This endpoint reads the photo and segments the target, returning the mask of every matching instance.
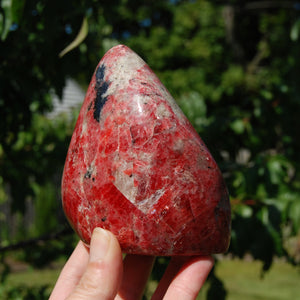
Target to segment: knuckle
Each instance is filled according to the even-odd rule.
[[[105,263],[101,261],[96,261],[98,262],[90,262],[87,267],[87,269],[85,273],[79,283],[77,288],[78,292],[85,295],[85,297],[92,298],[94,299],[96,295],[98,299],[105,300],[110,300],[114,298],[112,294],[111,296],[106,289],[102,287],[102,282],[105,275],[103,271],[107,268]]]

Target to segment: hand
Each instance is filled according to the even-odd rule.
[[[60,300],[64,299],[73,300],[92,300],[96,299],[103,300],[111,299],[122,300],[134,300],[141,299],[154,262],[154,257],[149,256],[127,255],[123,262],[120,246],[115,236],[108,231],[96,227],[93,233],[89,249],[80,241],[64,267],[52,292],[49,300]],[[172,299],[191,300],[196,298],[209,273],[213,266],[213,259],[210,257],[173,257],[154,294],[152,299],[163,299],[167,300]]]

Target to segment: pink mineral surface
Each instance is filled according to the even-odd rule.
[[[169,93],[146,63],[135,53],[123,44],[109,50],[99,63],[93,75],[79,115],[69,148],[65,164],[62,182],[62,198],[64,211],[71,225],[83,241],[88,244],[94,227],[101,227],[109,230],[116,235],[124,252],[128,253],[161,256],[184,255],[202,255],[225,252],[229,246],[231,217],[228,193],[220,171],[208,149]]]

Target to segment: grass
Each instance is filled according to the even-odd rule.
[[[29,299],[48,299],[60,272],[60,269],[46,269],[36,270],[29,268],[26,270],[10,273],[7,277],[3,286],[2,287],[0,283],[0,299],[18,300]]]
[[[222,280],[227,292],[227,300],[270,300],[284,300],[297,299],[300,294],[300,273],[298,269],[284,262],[275,262],[270,271],[266,272],[261,278],[261,263],[255,261],[225,260],[218,263],[216,270],[217,277]],[[39,270],[34,270],[28,269],[19,272],[11,273],[8,277],[4,288],[9,289],[16,287],[24,286],[31,287],[48,285],[48,293],[52,289],[60,272],[60,268]],[[205,295],[209,285],[206,284],[199,296],[199,299],[205,299]],[[213,288],[218,289],[218,285]],[[150,283],[154,289],[154,285]]]
[[[266,300],[271,299],[275,300],[296,299],[300,294],[300,273],[298,269],[284,262],[278,262],[274,263],[270,271],[266,272],[262,278],[261,271],[262,267],[261,263],[248,261],[233,260],[231,261],[222,261],[216,270],[217,276],[222,279],[228,294],[227,300],[235,300],[239,299],[248,300],[258,300],[262,299]]]
[[[54,285],[60,272],[60,269],[43,269],[39,270],[29,269],[26,271],[24,271],[10,274],[7,279],[6,285],[9,287],[25,285],[29,287],[40,286],[49,285],[50,288],[53,288]]]

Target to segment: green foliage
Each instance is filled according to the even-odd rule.
[[[10,243],[51,233],[61,230],[66,224],[62,210],[60,200],[60,181],[67,149],[74,126],[75,120],[62,116],[56,119],[49,119],[46,117],[38,114],[33,117],[31,126],[28,131],[20,131],[15,143],[13,144],[9,153],[2,152],[1,161],[2,168],[1,173],[2,183],[0,186],[0,190],[3,197],[1,200],[3,203],[9,199],[6,193],[8,189],[13,200],[11,204],[11,211],[14,216],[16,235],[11,235],[10,227],[5,225],[9,222],[11,216],[3,214],[0,220],[1,224],[1,247]],[[46,254],[47,246],[42,251],[44,259],[48,259],[52,256]],[[28,206],[34,206],[34,212],[28,215]],[[32,248],[29,252],[33,255],[36,252]],[[56,247],[52,246],[55,252]],[[6,186],[11,187],[6,190]],[[39,247],[35,250],[40,251]],[[26,220],[29,216],[30,220]]]
[[[28,131],[34,114],[48,112],[51,108],[51,99],[50,92],[54,92],[61,96],[66,76],[76,76],[79,70],[74,62],[80,62],[80,51],[73,51],[63,59],[59,59],[59,54],[75,37],[80,27],[82,20],[86,13],[86,8],[75,1],[70,0],[61,2],[45,1],[2,1],[0,7],[1,19],[10,24],[1,28],[2,41],[0,41],[0,117],[1,123],[0,142],[5,152],[10,152],[12,145],[16,143],[19,131]]]
[[[27,246],[18,257],[18,259],[24,261],[28,263],[33,267],[40,269],[48,265],[50,261],[54,261],[65,255],[71,255],[75,247],[78,240],[74,235],[70,234],[63,237],[52,240],[45,242],[42,241],[32,245],[33,246]]]
[[[3,176],[12,187],[11,192],[14,202],[17,206],[13,206],[14,209],[24,211],[25,207],[24,196],[31,196],[35,193],[36,195],[42,193],[37,185],[45,184],[58,171],[62,171],[65,155],[73,128],[73,123],[67,122],[65,118],[61,118],[57,120],[50,120],[46,117],[38,114],[33,116],[32,123],[28,131],[19,131],[15,141],[11,146],[9,153],[3,151],[1,159]]]

